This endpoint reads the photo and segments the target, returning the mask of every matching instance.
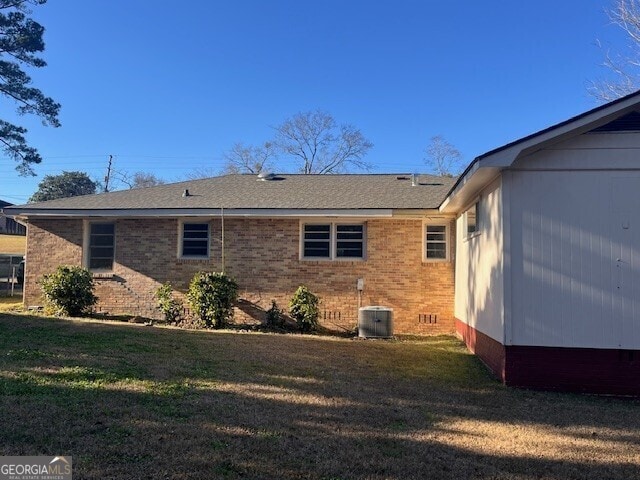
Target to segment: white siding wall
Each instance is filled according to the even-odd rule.
[[[499,342],[504,343],[503,274],[503,249],[502,194],[501,183],[499,178],[480,194],[478,215],[479,219],[479,235],[466,240],[462,216],[458,217],[456,227],[455,317]]]
[[[598,348],[640,348],[640,172],[629,168],[640,168],[640,134],[598,134],[579,137],[553,149],[538,153],[518,163],[523,170],[509,172],[503,176],[504,187],[511,192],[510,199],[511,317],[506,344]]]

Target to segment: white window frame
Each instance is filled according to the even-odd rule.
[[[117,221],[91,220],[84,220],[83,225],[83,267],[93,273],[108,273],[113,272],[116,261],[117,237]],[[91,226],[98,224],[108,224],[114,226],[113,243],[113,256],[111,268],[90,268],[91,258],[91,251],[90,253],[91,245]]]
[[[465,209],[462,214],[463,220],[463,239],[467,241],[480,235],[480,226],[481,228],[480,219],[480,200],[481,199],[477,198],[470,204]],[[469,211],[475,207],[475,228],[474,232],[468,233],[468,217]]]
[[[423,223],[422,234],[423,262],[428,263],[434,263],[451,262],[451,226],[450,222],[435,222],[427,222]],[[445,227],[445,251],[446,253],[445,258],[427,258],[427,229],[431,226]]]
[[[209,220],[189,219],[187,220],[180,220],[178,223],[178,234],[177,257],[180,259],[185,259],[187,260],[192,259],[196,260],[201,259],[209,259],[211,251],[211,223]],[[207,254],[203,256],[201,255],[183,255],[184,229],[184,224],[207,224]]]
[[[367,226],[365,221],[330,221],[312,220],[310,221],[304,220],[300,221],[299,234],[299,259],[305,261],[333,261],[337,262],[346,261],[365,261],[367,256]],[[330,225],[330,235],[329,239],[330,253],[329,257],[304,257],[304,245],[305,241],[304,236],[306,225]],[[337,229],[338,225],[355,225],[362,226],[363,235],[362,244],[362,257],[337,257]]]

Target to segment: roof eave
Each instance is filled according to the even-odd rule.
[[[17,219],[42,218],[151,218],[200,217],[249,217],[272,218],[303,217],[392,217],[394,209],[390,208],[382,209],[226,209],[214,208],[192,209],[55,209],[13,208],[5,213],[9,216]]]
[[[640,100],[640,90],[631,94],[604,105],[598,107],[542,130],[497,148],[475,158],[459,178],[445,198],[440,207],[440,211],[446,213],[456,213],[467,206],[470,199],[478,195],[481,190],[493,180],[500,171],[511,166],[518,158],[530,155],[537,151],[581,134],[588,132],[636,109]]]

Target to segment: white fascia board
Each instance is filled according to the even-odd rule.
[[[469,169],[459,181],[454,190],[450,192],[440,206],[439,209],[442,212],[450,211],[450,209],[447,209],[448,205],[450,204],[452,199],[470,180],[479,167],[479,161],[474,161]]]
[[[592,112],[575,119],[567,121],[538,134],[534,133],[530,138],[520,141],[516,140],[511,146],[499,149],[493,153],[486,154],[476,158],[471,167],[465,174],[456,187],[445,199],[439,208],[441,212],[454,212],[463,203],[459,197],[469,195],[460,195],[476,188],[470,188],[472,179],[476,182],[481,175],[485,181],[490,182],[500,170],[510,167],[520,155],[528,155],[536,151],[575,136],[585,133],[635,109],[640,102],[640,93],[636,93],[625,100],[620,102],[616,102],[608,107],[596,109]],[[488,174],[480,175],[479,171],[483,172]]]
[[[501,169],[493,167],[474,166],[474,168],[462,180],[455,189],[445,200],[440,207],[440,213],[457,214],[476,198],[483,189],[500,175]]]
[[[582,116],[574,120],[570,120],[565,123],[538,134],[533,134],[531,138],[521,141],[516,141],[512,146],[489,155],[481,157],[482,166],[491,167],[509,167],[518,157],[521,153],[529,154],[536,150],[567,139],[567,138],[585,133],[593,129],[606,124],[612,120],[635,109],[640,102],[638,93],[625,100]]]
[[[16,218],[84,218],[88,217],[97,218],[154,218],[197,217],[238,217],[280,218],[295,217],[392,217],[393,209],[248,209],[224,209],[216,208],[214,209],[89,209],[84,210],[72,209],[27,209],[21,210],[15,209],[7,215]]]

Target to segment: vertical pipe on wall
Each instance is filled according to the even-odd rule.
[[[225,208],[221,207],[221,267],[222,273],[225,273],[225,239],[224,218],[224,209]]]

